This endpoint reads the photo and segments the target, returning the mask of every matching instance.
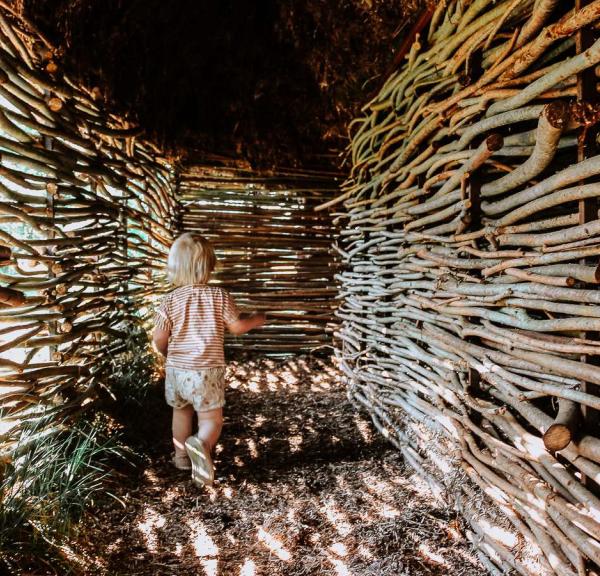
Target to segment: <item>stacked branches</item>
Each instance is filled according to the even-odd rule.
[[[132,325],[142,326],[152,297],[162,286],[162,271],[172,236],[175,206],[173,168],[124,121],[102,110],[91,93],[58,74],[51,46],[3,10],[0,14],[0,355],[2,427],[0,445],[5,463],[15,459],[27,446],[15,443],[23,430],[35,429],[40,436],[58,429],[65,418],[95,405],[100,388],[105,386],[110,365],[126,347]]]
[[[600,407],[599,343],[595,336],[600,328],[600,221],[598,214],[600,155],[584,158],[581,144],[594,130],[599,117],[596,74],[600,60],[600,41],[575,43],[580,34],[594,35],[600,24],[600,1],[577,10],[555,0],[441,1],[424,32],[416,38],[405,60],[355,122],[351,150],[352,171],[341,196],[323,206],[343,205],[338,249],[347,266],[338,277],[341,284],[339,356],[352,397],[370,411],[376,425],[400,448],[406,458],[440,495],[447,489],[471,525],[470,537],[493,575],[508,569],[524,575],[583,575],[590,563],[600,567],[600,441],[597,430],[583,425]],[[592,76],[591,102],[576,99],[583,75]]]
[[[331,198],[337,189],[336,175],[328,172],[304,171],[280,171],[268,174],[257,174],[243,168],[210,168],[192,165],[181,175],[178,190],[178,199],[181,204],[181,231],[201,233],[214,243],[218,260],[215,281],[231,292],[242,310],[257,310],[269,313],[266,327],[239,337],[227,337],[226,348],[231,351],[257,352],[274,355],[304,352],[331,344],[331,331],[328,327],[332,320],[337,290],[334,283],[336,261],[331,247],[334,236],[330,215],[315,213],[314,207]]]

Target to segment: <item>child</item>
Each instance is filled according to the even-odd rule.
[[[242,319],[230,294],[222,288],[206,285],[216,263],[214,249],[208,240],[196,234],[185,233],[174,241],[168,256],[168,278],[176,288],[163,298],[156,312],[153,339],[156,349],[166,357],[165,397],[167,402],[173,409],[172,433],[175,450],[173,462],[178,469],[192,470],[192,481],[199,486],[212,484],[214,473],[211,452],[218,440],[222,427],[222,409],[224,405],[225,367],[223,344],[225,326],[233,334],[239,335],[264,324],[266,315],[257,313]],[[198,435],[192,435],[192,422],[194,410],[198,418]]]

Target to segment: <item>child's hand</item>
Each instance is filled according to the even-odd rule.
[[[266,315],[263,313],[254,313],[249,316],[243,317],[242,316],[236,321],[226,326],[230,332],[235,335],[240,335],[265,324],[266,320]]]

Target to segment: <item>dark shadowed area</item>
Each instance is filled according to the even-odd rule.
[[[63,67],[90,86],[97,86],[108,101],[143,126],[149,135],[165,145],[201,158],[203,153],[243,156],[259,166],[331,163],[346,143],[346,127],[364,101],[367,93],[374,91],[385,76],[409,25],[424,0],[389,2],[385,0],[265,0],[254,2],[239,0],[199,1],[129,0],[23,0],[25,13],[61,50]]]

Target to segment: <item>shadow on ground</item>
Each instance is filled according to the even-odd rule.
[[[193,486],[185,473],[175,470],[170,463],[169,413],[158,389],[131,419],[141,422],[127,433],[146,453],[146,461],[139,473],[128,476],[116,489],[115,500],[99,506],[81,532],[77,551],[83,574],[148,575],[202,574],[208,576],[318,576],[457,575],[485,574],[461,535],[461,525],[454,513],[435,503],[426,485],[405,466],[398,452],[376,434],[365,414],[358,414],[346,399],[338,371],[327,361],[307,356],[285,361],[261,360],[231,364],[224,431],[215,458],[217,470],[215,486],[201,490]]]

